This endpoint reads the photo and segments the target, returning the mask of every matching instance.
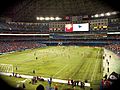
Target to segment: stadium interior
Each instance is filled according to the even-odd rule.
[[[26,50],[52,46],[67,46],[65,47],[72,46],[80,46],[99,47],[108,50],[113,53],[117,56],[120,57],[120,16],[119,7],[116,3],[118,2],[116,0],[115,2],[109,1],[107,2],[103,0],[49,0],[9,0],[11,1],[4,0],[5,2],[0,3],[1,7],[0,12],[0,58],[3,55],[13,52],[22,51]],[[98,89],[91,88],[85,90],[107,90],[107,89],[111,90],[117,86],[115,86],[110,88],[102,86],[101,86],[99,82],[100,88]],[[80,89],[76,89],[73,88],[69,89],[62,89],[65,90],[78,90]],[[57,89],[45,89],[48,90],[60,90],[59,88]],[[103,59],[105,58],[106,54],[103,54]],[[120,74],[120,72],[115,72],[113,73],[119,74]],[[115,90],[120,90],[120,88],[118,89],[114,89]],[[83,88],[79,90],[84,90]],[[109,82],[109,78],[108,76],[108,80]],[[43,89],[38,89],[41,90]],[[119,70],[120,71],[120,67]]]

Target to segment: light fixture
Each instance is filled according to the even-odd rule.
[[[45,20],[50,20],[50,18],[49,17],[45,17]]]
[[[38,17],[35,18],[38,20],[40,20],[40,18]]]
[[[52,17],[36,17],[36,20],[59,20],[63,19],[59,17],[54,17],[56,18]]]
[[[56,16],[55,20],[61,20],[61,18],[57,17]]]
[[[98,14],[96,14],[95,17],[98,17]]]
[[[100,16],[104,16],[103,12],[101,15],[100,13]]]
[[[55,20],[55,18],[54,17],[50,17],[50,20]]]
[[[40,17],[40,20],[44,20],[45,18],[44,17]]]
[[[115,11],[110,13],[114,15],[118,13]]]
[[[106,16],[110,16],[111,15],[108,11],[108,13],[106,13]]]

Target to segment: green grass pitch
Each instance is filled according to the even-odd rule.
[[[19,52],[15,52],[10,54],[0,55],[0,63],[3,64],[12,64],[14,67],[14,72],[22,74],[38,76],[49,77],[47,78],[51,77],[59,79],[68,79],[70,78],[74,80],[78,80],[83,81],[87,79],[88,80],[93,83],[99,83],[102,78],[103,71],[102,70],[102,61],[103,49],[101,48],[90,47],[74,46],[53,46],[49,47],[39,48],[35,49],[27,50]],[[36,71],[34,75],[33,73],[33,69],[34,70]],[[37,56],[37,61],[36,59]],[[17,66],[17,71],[16,69]]]

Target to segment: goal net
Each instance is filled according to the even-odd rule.
[[[11,73],[13,72],[13,65],[11,64],[0,64],[0,72],[4,72]]]

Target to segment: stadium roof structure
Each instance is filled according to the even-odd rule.
[[[37,16],[51,17],[55,17],[57,16],[61,17],[66,16],[73,16],[88,15],[100,13],[105,13],[110,11],[114,11],[114,8],[110,6],[110,3],[107,3],[106,4],[105,0],[4,0],[2,0],[7,2],[3,3],[2,1],[1,5],[3,5],[4,11],[3,9],[0,11],[2,11],[1,15],[4,16],[10,17],[11,18],[15,21],[33,21],[35,20]],[[109,0],[109,2],[112,1],[110,0]],[[11,2],[9,3],[8,1],[9,1]],[[113,2],[116,3],[118,2]],[[5,7],[4,5],[6,5]]]

